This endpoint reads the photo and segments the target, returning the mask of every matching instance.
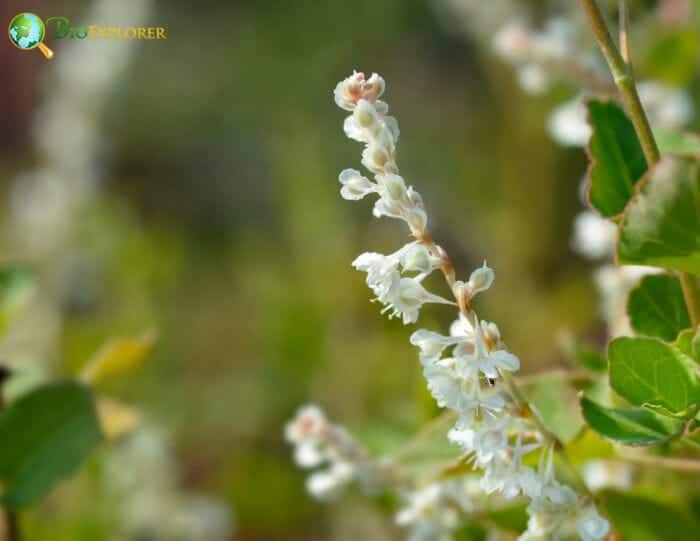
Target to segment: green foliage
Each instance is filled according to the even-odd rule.
[[[610,384],[617,393],[631,403],[638,406],[647,406],[666,414],[684,417],[692,415],[693,407],[700,402],[700,381],[692,369],[690,359],[676,348],[658,340],[649,338],[633,338],[623,337],[614,340],[609,344]]]
[[[650,275],[644,277],[636,288],[632,290],[628,298],[627,311],[631,325],[636,333],[669,341],[674,341],[681,331],[690,327],[691,325],[680,282],[677,277],[669,275]]]
[[[582,413],[586,421],[592,429],[605,438],[629,445],[636,446],[658,444],[668,440],[682,431],[684,424],[680,421],[658,415],[646,409],[640,408],[609,408],[596,403],[586,397],[582,397],[581,402]]]
[[[602,353],[590,347],[581,346],[576,348],[574,353],[575,359],[579,364],[585,368],[594,372],[602,372],[606,370],[608,365],[606,356]]]
[[[684,86],[691,82],[696,72],[698,54],[700,54],[700,42],[697,29],[692,27],[682,30],[668,32],[658,38],[649,50],[646,65],[649,69],[647,76],[678,86]]]
[[[4,333],[12,320],[19,312],[36,288],[36,278],[33,272],[29,268],[22,266],[13,266],[0,269],[0,337]]]
[[[624,494],[616,491],[606,490],[601,493],[601,498],[615,528],[619,533],[622,539],[632,541],[696,541],[700,524],[693,517],[666,504],[642,496],[631,494]]]
[[[654,167],[646,178],[640,192],[631,201],[624,213],[617,250],[620,263],[657,266],[691,273],[700,274],[700,201],[700,167],[696,159],[681,157],[666,156]]]
[[[578,405],[577,391],[561,378],[556,375],[543,375],[527,388],[527,398],[537,409],[547,429],[553,433],[562,441],[567,443],[574,439],[583,427],[583,422]]]
[[[659,128],[654,130],[654,135],[659,149],[662,154],[674,153],[679,154],[700,154],[700,135],[693,133]]]
[[[631,122],[623,110],[613,102],[591,100],[587,103],[588,111],[588,120],[593,132],[588,145],[588,150],[591,163],[588,175],[587,193],[590,205],[605,217],[612,217],[621,213],[634,193],[635,185],[647,169],[643,152]]]
[[[2,504],[12,508],[25,507],[39,500],[47,494],[58,481],[72,474],[101,440],[101,436],[91,392],[87,387],[74,382],[64,382],[43,386],[19,398],[0,414],[0,477],[5,489],[1,499]]]

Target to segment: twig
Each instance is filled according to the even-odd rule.
[[[669,469],[677,471],[687,472],[700,474],[700,461],[694,460],[675,458],[641,455],[632,455],[624,454],[619,457],[626,462],[630,462]]]

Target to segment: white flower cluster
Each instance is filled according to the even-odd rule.
[[[518,18],[510,20],[495,33],[492,40],[492,47],[496,54],[514,67],[521,89],[531,94],[540,94],[548,90],[553,82],[560,80],[572,81],[580,87],[582,92],[554,109],[548,118],[548,129],[554,141],[564,146],[583,146],[587,144],[591,131],[586,119],[585,99],[591,95],[614,96],[616,92],[604,66],[599,63],[591,52],[579,46],[578,28],[566,19],[559,17],[552,17],[546,21],[543,30],[535,30]],[[653,124],[668,129],[679,129],[692,120],[694,113],[693,102],[687,92],[682,89],[651,81],[638,84],[640,98]]]
[[[547,20],[542,31],[535,30],[519,19],[509,21],[493,36],[492,47],[497,54],[515,68],[518,80],[524,91],[533,94],[540,94],[548,90],[555,80],[565,78],[586,77],[599,82],[604,79],[604,73],[596,66],[594,57],[578,47],[576,28],[565,18],[553,17]]]
[[[326,501],[334,499],[350,482],[358,482],[368,493],[377,492],[391,475],[391,467],[389,463],[372,459],[344,428],[330,423],[321,409],[314,405],[306,405],[299,410],[295,418],[285,426],[285,436],[287,441],[295,447],[294,455],[296,463],[301,467],[307,469],[315,468],[326,465],[325,469],[318,470],[311,474],[307,481],[307,489],[317,499]]]
[[[451,541],[453,532],[459,528],[461,524],[460,515],[466,513],[474,513],[477,509],[475,502],[479,495],[476,491],[478,487],[469,476],[461,479],[454,479],[439,483],[433,483],[405,495],[406,505],[396,514],[396,524],[409,530],[407,541]]]
[[[660,83],[649,81],[638,84],[639,96],[652,123],[656,126],[670,130],[678,130],[690,122],[694,115],[694,108],[692,100],[685,90]],[[587,120],[587,112],[585,104],[586,94],[580,94],[574,98],[560,105],[553,110],[548,119],[548,130],[553,139],[562,146],[569,146],[582,147],[587,144],[591,135],[591,129]]]
[[[420,281],[437,267],[442,270],[461,310],[448,336],[422,329],[413,333],[410,341],[420,349],[420,359],[429,388],[439,405],[455,411],[459,420],[449,436],[452,441],[460,445],[478,467],[485,471],[480,484],[486,492],[498,492],[509,498],[521,495],[530,498],[530,526],[522,539],[551,539],[574,523],[583,541],[601,540],[608,533],[608,522],[598,515],[592,503],[579,497],[570,487],[558,483],[554,477],[551,449],[533,421],[515,414],[518,408],[504,381],[504,374],[518,371],[519,359],[506,349],[496,325],[479,320],[470,303],[474,296],[489,289],[494,279],[494,271],[485,265],[474,271],[466,282],[456,280],[449,259],[443,249],[433,243],[426,229],[427,218],[420,196],[399,176],[396,161],[396,146],[399,132],[396,120],[388,115],[388,106],[380,98],[385,88],[384,80],[375,73],[367,80],[362,73],[354,73],[335,87],[335,100],[340,107],[351,112],[344,125],[348,137],[366,143],[362,162],[375,176],[374,183],[355,170],[345,170],[340,174],[341,194],[346,199],[359,199],[372,192],[380,195],[374,207],[375,216],[388,216],[405,220],[415,241],[391,255],[364,253],[352,265],[367,273],[367,283],[391,315],[401,315],[405,324],[417,321],[420,307],[427,302],[453,303],[426,291]],[[536,449],[541,453],[540,467],[536,470],[523,464],[523,457]],[[418,502],[435,500],[438,496],[430,492],[416,496]],[[407,511],[402,517],[404,523],[414,522],[409,517],[417,516]],[[413,271],[420,274],[406,278],[400,273]],[[551,54],[559,54],[553,44]],[[551,29],[554,34],[565,30]]]

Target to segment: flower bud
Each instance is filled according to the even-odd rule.
[[[473,271],[467,284],[469,291],[471,297],[490,288],[495,278],[495,272],[484,263],[482,267]]]

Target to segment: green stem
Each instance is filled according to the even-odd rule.
[[[697,280],[694,275],[687,273],[680,273],[680,281],[685,302],[688,309],[688,312],[693,328],[697,328],[700,323],[700,289],[698,286]]]
[[[630,66],[626,62],[615,44],[600,10],[595,0],[581,0],[582,5],[599,46],[610,68],[624,104],[627,109],[643,150],[647,162],[650,167],[660,160],[660,154],[647,117],[640,100]]]
[[[642,147],[647,163],[651,167],[660,160],[660,153],[647,117],[640,100],[633,75],[632,68],[629,62],[629,56],[626,2],[620,0],[620,8],[622,28],[621,36],[624,36],[621,43],[627,62],[614,43],[610,32],[599,8],[595,0],[581,0],[582,5],[599,46],[609,66]],[[680,273],[680,278],[683,289],[684,298],[694,327],[700,325],[700,292],[694,277],[686,273]]]

